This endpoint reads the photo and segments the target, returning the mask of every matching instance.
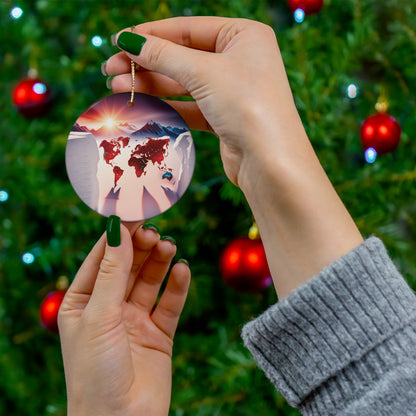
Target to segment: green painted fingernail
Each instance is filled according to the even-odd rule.
[[[122,49],[134,55],[139,55],[147,39],[135,33],[125,31],[120,34],[117,41],[117,46]]]
[[[112,79],[115,77],[111,76],[107,78],[106,81],[106,86],[110,91],[112,88]]]
[[[147,223],[142,226],[143,229],[150,229],[156,231],[158,234],[159,232],[159,230],[157,226],[153,224]]]
[[[170,236],[163,236],[162,235],[161,240],[166,240],[170,241],[175,245],[176,245],[176,241],[175,238],[174,238]]]
[[[186,259],[182,258],[178,260],[178,264],[180,262],[185,263],[188,267],[189,265],[189,263]]]
[[[108,76],[108,74],[106,68],[107,60],[101,63],[101,72],[104,76]]]
[[[120,217],[113,215],[111,215],[108,220],[107,225],[107,239],[108,245],[112,247],[116,247],[120,245],[121,244],[120,225]]]

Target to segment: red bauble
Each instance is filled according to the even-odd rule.
[[[361,140],[362,144],[365,149],[371,148],[375,149],[378,154],[382,154],[392,152],[396,149],[399,144],[401,135],[401,126],[394,118],[385,113],[379,113],[367,118],[363,123],[361,127]]]
[[[291,10],[294,12],[298,9],[300,9],[304,11],[306,16],[307,15],[317,13],[321,10],[323,6],[324,0],[288,0],[288,4]]]
[[[61,305],[66,292],[67,291],[59,290],[58,291],[50,292],[45,298],[42,302],[40,308],[40,319],[43,326],[49,330],[53,332],[58,332],[58,325],[57,321],[59,309]]]
[[[267,262],[264,248],[260,239],[256,239],[252,240],[247,237],[241,237],[229,243],[221,255],[220,266],[223,279],[229,286],[240,291],[247,292],[258,292],[270,286],[272,282],[271,276]]]
[[[50,108],[51,100],[51,94],[46,84],[41,80],[37,78],[25,78],[16,87],[13,92],[13,103],[22,115],[28,118],[34,118],[43,116]]]

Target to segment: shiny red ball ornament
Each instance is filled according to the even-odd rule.
[[[393,152],[399,145],[401,134],[401,126],[394,118],[385,113],[378,113],[367,118],[362,124],[360,133],[362,145],[365,149],[372,148],[376,150],[377,154],[383,154]]]
[[[317,13],[321,10],[323,6],[324,0],[288,0],[288,5],[290,9],[294,12],[299,9],[303,10],[305,13],[305,15],[314,14],[312,13]]]
[[[13,92],[13,102],[20,114],[28,118],[35,118],[43,116],[50,109],[51,101],[51,92],[45,83],[40,78],[25,78],[16,87]]]
[[[59,309],[61,305],[66,292],[62,290],[58,290],[49,293],[44,299],[41,304],[40,309],[40,319],[43,326],[50,331],[57,333],[58,331],[58,321],[57,323]]]
[[[228,244],[222,254],[220,261],[220,267],[223,279],[229,286],[240,291],[252,293],[260,291],[268,287],[273,283],[267,262],[263,245],[260,239],[251,239],[247,237],[242,237],[234,240]]]

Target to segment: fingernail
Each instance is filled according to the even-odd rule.
[[[111,42],[113,46],[117,46],[117,35],[118,33],[114,34],[112,34],[111,37]]]
[[[112,81],[114,77],[112,76],[111,76],[107,78],[106,81],[106,86],[110,91],[112,88]]]
[[[143,230],[144,229],[150,229],[155,231],[155,232],[159,233],[159,230],[157,226],[149,223],[142,225]]]
[[[182,258],[178,260],[178,263],[183,262],[181,263],[185,263],[188,267],[189,266],[189,262],[185,259]]]
[[[113,215],[111,215],[108,220],[107,225],[107,239],[108,245],[112,247],[116,247],[120,245],[121,244],[120,227],[120,217]]]
[[[176,245],[176,241],[175,238],[174,238],[170,236],[163,236],[162,235],[161,240],[167,240],[171,242],[175,245]]]
[[[107,60],[101,63],[101,72],[104,76],[108,76],[108,74],[106,70],[106,68]]]
[[[147,39],[135,33],[125,31],[120,34],[117,41],[117,46],[122,49],[134,55],[139,55]]]

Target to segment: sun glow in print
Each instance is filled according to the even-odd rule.
[[[104,125],[107,127],[113,127],[116,123],[114,119],[110,118],[109,118],[104,121]]]
[[[180,115],[165,102],[156,97],[139,93],[134,94],[134,106],[128,107],[130,92],[108,96],[89,107],[76,121],[69,135],[66,150],[66,166],[69,179],[75,191],[84,203],[97,212],[105,216],[117,215],[124,221],[138,221],[151,218],[164,212],[177,202],[185,192],[190,183],[195,165],[195,150],[191,134],[188,127]]]

